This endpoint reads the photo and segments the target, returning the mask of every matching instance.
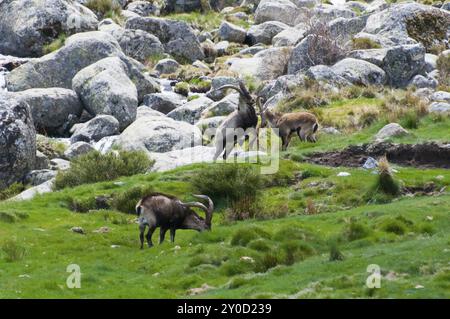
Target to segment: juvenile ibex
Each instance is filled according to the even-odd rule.
[[[214,155],[214,161],[223,153],[223,159],[227,158],[236,143],[243,144],[244,139],[239,139],[237,138],[235,129],[241,129],[244,131],[249,128],[256,128],[258,120],[254,106],[255,104],[255,97],[250,94],[243,82],[239,81],[239,86],[233,85],[224,85],[216,90],[231,89],[236,90],[239,94],[238,109],[230,113],[227,117],[216,130],[215,143],[216,151]],[[245,139],[248,140],[250,136],[245,136]]]
[[[147,225],[149,229],[146,235],[147,242],[149,247],[153,246],[152,239],[152,235],[156,228],[160,226],[160,245],[164,240],[166,231],[170,229],[170,234],[171,242],[174,242],[176,229],[190,229],[200,231],[211,230],[211,224],[214,205],[211,199],[205,195],[193,195],[194,197],[206,200],[208,201],[208,208],[200,202],[191,202],[185,203],[173,196],[160,193],[152,193],[138,201],[136,208],[136,213],[139,217],[139,224],[141,249],[143,249],[145,229]],[[190,208],[195,207],[205,210],[205,220]]]
[[[261,122],[260,127],[264,127],[269,126],[278,129],[278,134],[282,141],[282,150],[286,150],[290,142],[293,133],[297,133],[301,141],[317,142],[315,135],[319,127],[317,117],[311,113],[305,112],[284,113],[284,114],[274,111],[263,109],[258,98],[257,103],[261,116]]]

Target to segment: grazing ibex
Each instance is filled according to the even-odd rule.
[[[230,113],[227,117],[216,130],[215,143],[216,151],[214,155],[214,161],[223,153],[223,159],[227,158],[236,143],[242,144],[244,140],[237,137],[235,129],[241,129],[244,131],[249,128],[256,128],[258,122],[258,118],[254,107],[255,103],[255,97],[250,94],[242,81],[240,81],[239,86],[233,85],[225,85],[215,90],[234,89],[239,93],[238,109]],[[245,136],[245,139],[249,140],[249,136]]]
[[[260,127],[264,127],[269,126],[278,129],[278,134],[282,141],[282,150],[286,150],[290,142],[293,133],[297,133],[301,141],[317,142],[315,135],[319,127],[317,117],[311,113],[305,112],[284,113],[284,114],[274,111],[263,109],[258,98],[257,103],[261,116],[261,122]]]
[[[166,231],[170,229],[170,238],[173,243],[175,238],[175,233],[177,229],[190,229],[200,231],[211,230],[211,224],[214,205],[211,199],[205,195],[193,195],[194,197],[206,200],[208,201],[208,208],[200,202],[191,202],[185,203],[173,196],[160,193],[152,193],[138,201],[136,208],[136,213],[139,217],[140,241],[141,245],[140,248],[143,249],[145,227],[149,227],[146,237],[147,241],[149,247],[153,246],[152,239],[152,235],[156,228],[160,226],[160,245],[164,240]],[[205,220],[190,208],[195,207],[205,210]]]

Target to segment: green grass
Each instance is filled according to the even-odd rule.
[[[320,134],[318,144],[306,143],[293,139],[288,151],[281,153],[282,158],[277,174],[262,177],[257,205],[270,214],[243,221],[231,220],[226,216],[231,204],[217,196],[212,232],[199,233],[187,230],[178,230],[174,244],[167,241],[150,249],[139,250],[138,227],[133,212],[133,202],[147,190],[170,193],[185,201],[193,200],[192,194],[199,190],[194,177],[214,170],[219,164],[194,164],[166,172],[135,175],[93,184],[86,184],[39,196],[28,202],[0,202],[0,298],[193,298],[187,290],[207,284],[213,288],[196,297],[243,298],[446,298],[450,298],[449,241],[450,223],[450,175],[447,169],[420,169],[393,165],[395,178],[403,186],[418,187],[433,181],[438,189],[445,188],[443,194],[432,196],[394,196],[375,203],[366,198],[379,176],[358,168],[333,168],[304,163],[302,157],[311,152],[332,150],[370,141],[384,123],[377,122],[357,132],[335,136]],[[429,140],[449,142],[450,120],[429,115],[420,119],[417,128],[410,129],[411,135],[394,139],[395,142],[412,143]],[[324,108],[343,120],[351,110],[355,113],[362,104],[378,105],[377,99],[358,98],[358,101],[341,101]],[[371,290],[365,287],[368,264],[379,264],[382,272],[381,289]],[[70,289],[66,287],[67,266],[74,263],[81,267],[81,289]],[[96,210],[96,196],[112,197],[112,209]],[[72,232],[71,227],[83,227],[85,235]],[[351,176],[337,177],[340,171],[348,171]],[[106,226],[110,231],[105,233],[93,231]],[[315,214],[309,215],[312,206]],[[157,233],[152,240],[157,243]]]
[[[11,222],[0,221],[2,236],[1,245],[7,245],[8,253],[0,251],[0,297],[99,298],[141,298],[188,297],[188,289],[201,286],[204,282],[216,288],[205,293],[202,297],[284,297],[291,296],[313,285],[304,297],[365,297],[367,292],[364,286],[367,264],[376,262],[384,270],[406,275],[395,281],[383,281],[381,289],[376,291],[374,297],[445,297],[449,288],[440,278],[448,278],[447,255],[442,250],[450,244],[446,235],[450,229],[449,210],[450,194],[434,197],[402,198],[386,205],[366,205],[357,200],[365,191],[364,186],[377,177],[368,172],[357,169],[349,169],[352,175],[347,178],[336,177],[338,169],[284,161],[281,170],[274,178],[273,184],[266,184],[262,201],[263,206],[279,207],[288,201],[289,217],[270,220],[250,220],[231,223],[224,219],[225,205],[219,204],[213,220],[213,231],[205,233],[178,230],[175,244],[168,243],[149,249],[139,250],[137,225],[133,222],[136,216],[109,210],[74,213],[67,204],[68,197],[87,200],[96,196],[123,192],[138,187],[148,187],[177,195],[184,200],[192,200],[191,176],[209,165],[198,164],[180,168],[170,172],[119,178],[120,184],[112,181],[80,186],[41,196],[29,202],[0,202],[0,212],[25,212],[28,217]],[[404,168],[396,175],[407,184],[417,185],[431,180],[449,186],[450,178],[446,170],[422,170]],[[82,289],[68,289],[65,284],[67,264],[80,264],[82,275]],[[305,215],[301,202],[304,197],[312,197],[319,208],[318,215]],[[345,257],[343,261],[330,261],[330,243],[337,243],[337,248]],[[409,220],[403,232],[396,232],[392,220]],[[282,176],[293,176],[300,172],[305,179],[299,183],[284,180]],[[308,186],[313,181],[334,184],[330,189]],[[69,231],[74,226],[84,227],[86,236]],[[424,274],[421,269],[432,264],[434,271]],[[104,226],[111,230],[107,233],[92,232]],[[347,223],[363,224],[363,232],[357,227]],[[424,285],[426,289],[414,290],[416,284]],[[436,175],[444,175],[444,180],[435,180]],[[8,241],[17,236],[20,240]]]
[[[61,33],[56,39],[49,43],[43,46],[43,52],[44,54],[48,54],[59,49],[64,46],[67,35],[63,33]]]
[[[179,13],[175,13],[164,16],[166,18],[185,22],[203,31],[209,31],[215,29],[219,27],[223,20],[229,20],[229,22],[242,27],[247,28],[250,26],[249,22],[237,19],[233,19],[223,14],[213,11],[206,12],[201,12]]]

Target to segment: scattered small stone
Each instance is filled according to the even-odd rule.
[[[247,256],[244,256],[240,257],[240,260],[246,262],[253,263],[256,261],[251,257]]]
[[[417,285],[416,284],[415,289],[424,289],[425,287],[421,285]]]
[[[365,169],[373,169],[377,167],[378,165],[378,161],[377,161],[372,157],[368,157],[366,161],[365,162],[362,167]]]
[[[436,179],[439,180],[443,180],[444,178],[444,176],[443,175],[440,175],[436,176]]]
[[[161,274],[158,272],[155,273],[151,276],[156,277],[157,277]]]
[[[426,220],[428,221],[432,221],[434,219],[433,216],[426,216]]]
[[[397,280],[398,279],[398,275],[397,273],[393,271],[390,271],[384,276],[386,280],[391,281]]]
[[[95,233],[107,233],[111,230],[108,227],[104,226],[102,227],[99,228],[99,229],[92,231]]]
[[[85,232],[83,228],[81,227],[72,227],[71,230],[73,232],[81,234],[85,234]]]
[[[339,177],[344,177],[352,175],[351,174],[347,172],[340,172],[336,175]]]
[[[204,293],[209,290],[216,288],[208,285],[209,284],[204,283],[201,287],[196,288],[192,288],[188,290],[188,294],[191,295],[196,295]]]

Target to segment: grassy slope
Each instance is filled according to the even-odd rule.
[[[203,168],[203,164],[193,165],[161,174],[140,175],[119,179],[125,184],[119,185],[109,182],[87,185],[41,196],[30,202],[13,203],[7,202],[0,203],[0,212],[25,212],[29,217],[12,223],[0,219],[0,245],[12,238],[17,246],[26,248],[25,256],[15,261],[7,261],[5,253],[0,250],[0,298],[43,297],[87,298],[126,297],[145,298],[186,297],[188,289],[200,286],[205,283],[216,288],[200,296],[205,297],[368,297],[450,297],[450,242],[448,235],[450,228],[450,194],[430,197],[402,198],[389,204],[369,205],[361,199],[375,179],[375,175],[361,169],[329,168],[290,161],[281,161],[281,171],[276,178],[291,177],[306,171],[310,177],[304,180],[291,180],[263,190],[263,205],[276,209],[286,204],[290,217],[263,221],[254,220],[232,223],[223,220],[221,212],[226,208],[220,204],[214,218],[213,232],[207,233],[196,233],[192,231],[178,231],[175,245],[168,242],[142,251],[138,250],[138,231],[133,216],[110,211],[96,211],[84,214],[70,212],[65,201],[71,197],[88,198],[97,195],[120,191],[136,185],[152,185],[155,189],[179,195],[183,198],[192,191],[188,176]],[[299,241],[312,250],[292,264],[281,264],[266,271],[254,271],[257,266],[266,265],[268,255],[263,246],[274,252],[304,231],[308,235]],[[289,152],[295,154],[342,147],[349,144],[369,141],[378,127],[377,125],[350,136],[322,137],[317,145],[295,142]],[[447,170],[421,170],[410,168],[399,168],[398,178],[408,185],[421,185],[432,180],[440,186],[450,186],[450,175]],[[414,137],[401,138],[406,142],[425,139],[449,140],[449,119],[434,124],[430,119],[424,119],[421,126],[412,132]],[[366,266],[373,263],[380,265],[384,275],[395,271],[394,280],[382,279],[382,288],[375,291],[365,289]],[[80,265],[82,273],[82,289],[68,289],[65,284],[67,276],[66,267],[72,263]],[[267,233],[264,239],[253,238],[250,244],[231,245],[232,241],[255,226]],[[348,226],[355,221],[363,225],[369,232],[353,240],[346,238]],[[385,230],[384,225],[394,223],[399,216],[407,221],[403,234],[396,234]],[[336,242],[345,257],[343,261],[329,261],[329,242]],[[310,198],[321,214],[305,215],[304,210]],[[88,234],[82,235],[69,231],[72,226],[82,226]],[[111,232],[104,234],[92,232],[103,226],[109,227]],[[350,172],[351,177],[341,178],[335,175],[342,170]],[[256,260],[254,264],[239,259],[243,256],[249,256]],[[415,285],[423,285],[424,289],[415,289]],[[256,245],[259,240],[265,245]]]

